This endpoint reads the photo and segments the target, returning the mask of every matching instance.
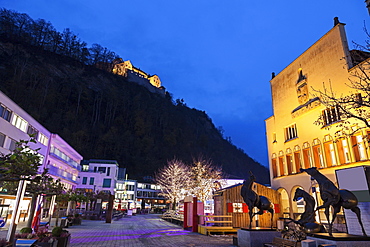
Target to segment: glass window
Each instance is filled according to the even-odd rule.
[[[107,176],[110,176],[110,167],[108,167],[107,170]]]
[[[86,185],[87,183],[87,177],[83,177],[82,184]]]
[[[33,136],[37,139],[38,134],[38,130],[32,126],[30,125],[28,125],[27,132],[27,134],[31,135],[35,135]]]
[[[5,137],[5,135],[1,133],[0,134],[0,146],[3,147],[4,147]]]
[[[94,177],[90,177],[90,182],[89,183],[90,185],[94,185],[94,180],[95,178]]]
[[[106,188],[110,188],[111,186],[111,179],[104,179],[103,182],[103,186],[101,187]]]
[[[290,140],[298,137],[297,133],[297,129],[295,124],[292,125],[285,128],[285,141],[289,141]]]
[[[44,134],[40,133],[39,132],[38,140],[39,142],[46,146],[48,145],[48,139]],[[58,149],[55,149],[56,152]],[[58,155],[57,153],[54,154]]]
[[[27,124],[29,123],[19,116],[15,114],[15,115],[12,121],[12,124],[19,129],[26,133],[27,131]]]
[[[16,141],[12,139],[11,138],[10,146],[9,144],[9,149],[10,151],[14,151],[16,147]]]
[[[105,173],[106,171],[106,167],[99,167],[98,169],[98,173],[99,172]]]

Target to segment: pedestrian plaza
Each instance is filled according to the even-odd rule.
[[[233,235],[221,235],[207,236],[185,230],[180,226],[171,223],[161,219],[161,215],[157,214],[145,214],[128,217],[124,217],[118,220],[113,220],[112,223],[105,223],[105,221],[95,220],[83,220],[81,225],[73,225],[66,229],[72,234],[71,243],[70,247],[86,246],[93,247],[127,247],[158,246],[169,247],[174,246],[178,247],[183,246],[201,246],[207,247],[218,246],[233,247]],[[2,228],[0,232],[0,238],[5,238],[7,233],[6,228]],[[25,222],[20,222],[17,231],[25,226]],[[53,221],[50,227],[53,228]]]

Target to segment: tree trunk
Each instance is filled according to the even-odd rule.
[[[31,206],[30,209],[27,223],[27,227],[30,227],[31,228],[32,223],[35,212],[37,199],[38,195],[34,193],[32,196],[31,203],[30,201]]]

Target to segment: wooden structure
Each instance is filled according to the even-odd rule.
[[[242,184],[238,184],[233,186],[216,191],[214,195],[214,215],[228,215],[232,216],[232,222],[231,226],[234,228],[249,228],[249,219],[248,208],[243,199],[241,195],[241,190]],[[280,207],[280,193],[272,189],[254,182],[253,189],[257,194],[267,197],[274,205],[275,212],[273,220],[273,226],[276,227],[276,223],[278,218],[283,216]],[[263,227],[270,228],[270,217],[271,217],[269,213],[265,213],[262,215],[258,215],[253,218],[252,227]]]
[[[231,232],[237,232],[237,229],[232,227],[232,215],[199,215],[199,220],[200,224],[198,226],[198,232],[205,235],[209,235],[209,233],[215,232],[225,234],[226,232],[230,233]]]

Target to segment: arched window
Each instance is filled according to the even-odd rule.
[[[279,188],[278,191],[280,193],[281,209],[282,213],[283,211],[283,217],[290,217],[290,211],[289,196],[287,190],[283,188]]]
[[[286,174],[285,170],[284,157],[284,153],[285,152],[281,151],[279,153],[279,159],[278,157],[279,163],[279,176],[282,176]]]
[[[288,175],[293,174],[293,165],[292,152],[290,148],[289,147],[286,151],[286,162]]]
[[[321,143],[319,139],[314,139],[312,147],[313,152],[313,156],[314,166],[318,168],[324,168],[325,166],[322,151]]]
[[[295,164],[293,172],[295,173],[299,173],[300,171],[301,166],[302,168],[301,155],[301,150],[299,146],[297,144],[294,148],[294,164]]]
[[[271,162],[272,170],[273,178],[276,178],[278,175],[277,168],[278,170],[277,164],[277,160],[276,155],[277,154],[273,153],[271,158]]]
[[[337,165],[336,153],[334,147],[334,143],[332,138],[330,135],[326,135],[324,138],[324,148],[325,154],[326,166],[329,167]]]
[[[304,168],[306,169],[312,167],[312,159],[311,155],[310,144],[307,142],[306,141],[303,145],[303,158]]]

